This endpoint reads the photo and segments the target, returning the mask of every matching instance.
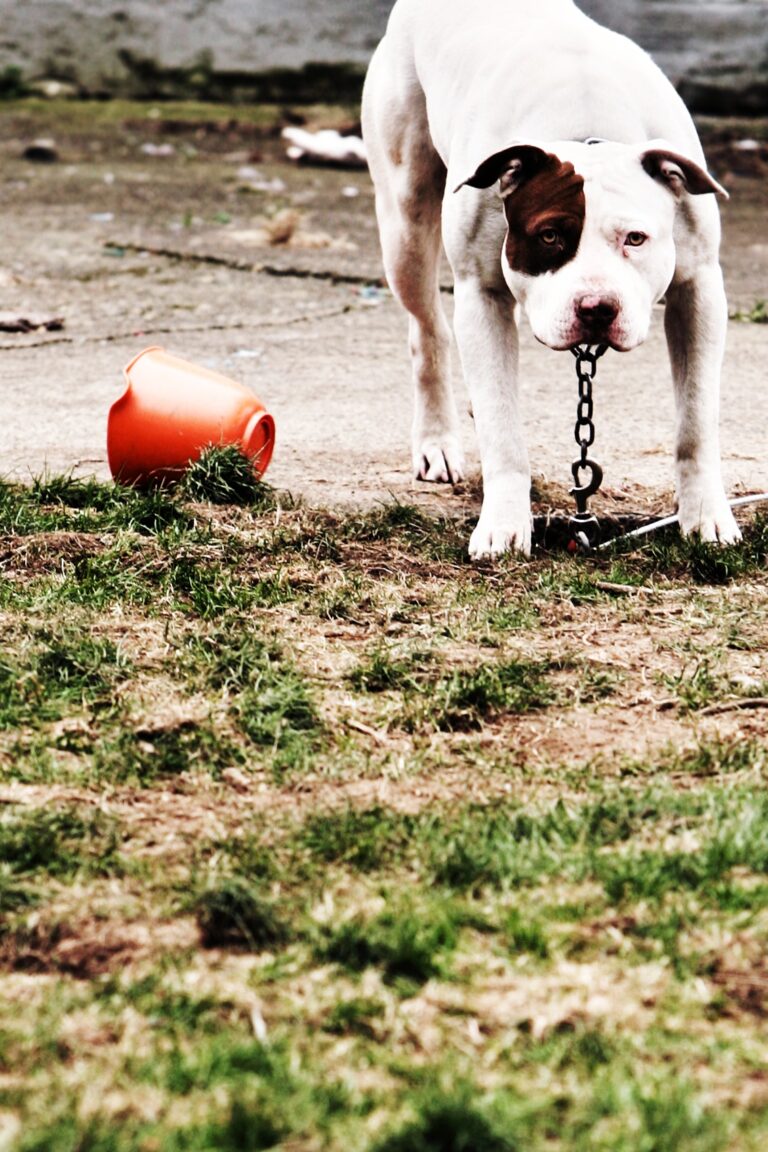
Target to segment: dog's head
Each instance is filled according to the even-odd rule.
[[[598,144],[562,143],[547,148],[531,143],[517,143],[487,158],[462,185],[484,190],[498,181],[508,228],[502,254],[503,273],[511,292],[524,308],[537,339],[553,349],[565,349],[580,343],[605,343],[624,352],[643,342],[648,332],[652,306],[662,298],[672,278],[676,261],[674,230],[676,213],[689,195],[726,191],[702,168],[659,140],[639,147],[604,142]]]

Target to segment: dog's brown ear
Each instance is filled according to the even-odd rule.
[[[481,189],[488,188],[498,180],[500,184],[500,191],[503,197],[508,195],[543,168],[551,159],[551,155],[541,148],[530,144],[515,144],[494,154],[483,161],[472,175],[457,186],[453,192],[457,192],[465,186]]]
[[[648,147],[640,156],[640,162],[647,173],[654,179],[668,187],[678,199],[685,192],[695,195],[710,193],[716,193],[728,200],[729,194],[708,172],[693,161],[663,145]]]

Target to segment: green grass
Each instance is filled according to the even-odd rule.
[[[641,792],[610,789],[590,802],[567,807],[561,801],[536,813],[508,801],[485,806],[463,805],[440,814],[397,814],[380,807],[310,814],[295,830],[287,824],[269,856],[266,839],[258,836],[217,846],[246,874],[306,889],[310,863],[362,877],[387,876],[403,871],[433,887],[459,894],[506,893],[542,887],[553,881],[596,881],[603,889],[607,904],[660,901],[670,894],[696,893],[701,900],[715,905],[732,900],[743,908],[764,906],[764,885],[751,883],[768,873],[768,812],[761,787],[744,785],[687,795],[665,786]],[[671,843],[665,848],[633,849],[649,826],[668,829]],[[528,926],[518,908],[507,914],[505,930],[514,943],[516,924],[522,946]],[[534,942],[545,934],[535,916],[530,925],[531,951],[544,950]],[[682,850],[674,844],[687,836],[696,839],[696,849]]]
[[[361,872],[375,871],[406,859],[411,851],[425,821],[407,814],[400,815],[380,806],[367,809],[348,809],[310,814],[298,832],[298,845],[318,861],[329,863],[342,863]]]
[[[415,653],[410,656],[396,657],[377,646],[368,658],[349,674],[349,682],[362,693],[401,692],[404,703],[402,721],[409,730],[431,727],[441,731],[465,731],[480,729],[484,722],[509,714],[517,714],[548,707],[555,699],[555,692],[548,680],[549,669],[544,663],[524,660],[491,661],[475,666],[442,672],[438,653]]]
[[[375,1038],[378,1027],[382,1025],[386,1007],[382,1000],[372,998],[354,997],[339,1001],[332,1008],[322,1025],[324,1031],[332,1034],[345,1036],[354,1035]]]
[[[87,762],[83,766],[84,774],[103,783],[126,784],[149,786],[153,784],[172,784],[174,779],[190,772],[218,777],[222,771],[243,762],[243,753],[234,734],[221,730],[209,720],[200,722],[184,721],[172,727],[156,729],[132,726],[127,716],[122,716],[122,727],[109,726],[95,743],[89,746],[80,741],[73,747],[67,734],[56,742],[59,749],[69,748]]]
[[[11,873],[18,876],[35,874],[69,880],[82,876],[121,875],[126,864],[119,851],[121,840],[118,825],[97,813],[81,813],[71,807],[48,811],[39,809],[6,816],[0,822],[0,863]]]
[[[251,506],[263,510],[273,508],[276,500],[271,489],[256,476],[252,460],[235,446],[211,446],[203,451],[197,460],[190,466],[183,479],[183,491],[192,500],[209,502],[214,504]]]
[[[0,650],[0,728],[10,728],[25,724],[30,726],[60,717],[70,710],[108,706],[116,686],[130,675],[130,665],[120,648],[109,639],[86,635],[66,626],[58,629],[40,628],[29,645],[18,653],[6,646]]]
[[[11,66],[5,70],[5,91],[0,90],[4,116],[26,126],[32,126],[35,135],[55,132],[62,137],[114,138],[116,131],[129,132],[134,136],[156,139],[159,108],[165,120],[194,139],[201,128],[207,126],[220,137],[222,124],[238,126],[262,136],[272,134],[284,124],[284,106],[280,103],[259,102],[229,103],[221,101],[163,99],[159,102],[145,99],[57,99],[27,94],[25,88],[19,89],[19,70]],[[356,109],[342,105],[304,104],[303,110],[308,117],[319,117],[328,124],[347,121]]]
[[[450,1093],[429,1095],[416,1105],[416,1117],[374,1145],[373,1152],[469,1152],[476,1149],[482,1149],[488,1152],[514,1152],[519,1146],[519,1137],[513,1133],[507,1133],[491,1121],[472,1098],[473,1093],[465,1087],[459,1098]]]
[[[441,677],[430,688],[417,711],[417,717],[443,731],[462,731],[481,728],[484,722],[508,713],[519,713],[544,708],[554,700],[554,692],[546,682],[545,669],[541,664],[527,661],[507,661],[498,663],[486,664],[470,669],[460,669]]]
[[[765,695],[764,685],[761,681],[751,680],[745,683],[729,679],[716,670],[716,660],[705,658],[683,668],[679,674],[661,676],[661,682],[676,694],[681,710],[694,712],[723,700]]]
[[[315,948],[320,959],[338,964],[355,972],[362,972],[371,967],[380,968],[385,983],[397,983],[408,991],[445,971],[449,956],[456,948],[463,916],[461,911],[454,903],[431,900],[419,905],[408,899],[390,901],[383,911],[371,917],[358,915],[327,928]]]
[[[758,299],[750,310],[746,311],[740,310],[733,314],[730,318],[742,322],[762,324],[768,323],[768,302],[764,299]]]
[[[285,943],[292,935],[286,919],[282,916],[275,902],[267,897],[246,877],[232,876],[207,886],[195,900],[195,911],[204,947],[226,947],[241,946],[252,951],[271,950]]]
[[[193,515],[183,507],[173,493],[163,490],[140,491],[136,489],[66,476],[46,475],[35,480],[29,487],[0,481],[0,530],[26,534],[70,530],[94,532],[101,530],[124,530],[152,536],[174,527],[193,529],[195,523]]]
[[[406,546],[410,552],[430,560],[465,565],[467,561],[466,542],[461,525],[453,521],[437,520],[411,506],[393,502],[380,509],[362,515],[348,517],[343,525],[337,528],[338,535],[345,540],[360,543],[387,543]]]
[[[475,567],[465,558],[467,527],[399,504],[348,514],[305,507],[212,459],[191,487],[145,493],[64,477],[0,486],[0,1136],[9,1152],[140,1152],[277,1148],[344,1152],[617,1152],[759,1152],[768,1139],[763,1067],[768,897],[768,710],[761,706],[768,606],[766,521],[756,517],[738,548],[719,550],[669,534],[582,559],[552,552]]]
[[[550,946],[548,941],[547,934],[540,921],[530,916],[525,916],[518,908],[511,908],[503,923],[502,939],[505,947],[513,954],[526,953],[544,960],[550,956]]]
[[[725,585],[735,579],[760,571],[768,557],[768,518],[759,513],[740,544],[722,547],[702,541],[696,536],[684,538],[674,529],[666,529],[647,537],[639,549],[637,573],[645,573],[646,577],[659,574],[681,578],[688,577],[698,584]],[[637,544],[630,539],[618,539],[612,549],[619,555],[638,551]]]

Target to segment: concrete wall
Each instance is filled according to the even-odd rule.
[[[189,80],[203,93],[210,84],[235,91],[251,77],[281,70],[298,71],[308,64],[347,65],[361,72],[383,30],[393,0],[0,0],[0,71],[18,67],[26,79],[54,78],[67,80],[87,90],[144,94],[169,94]],[[720,110],[768,112],[768,0],[583,0],[584,10],[642,43],[699,106],[717,104]]]
[[[701,110],[724,113],[739,112],[768,116],[768,0],[586,0],[580,6],[599,21],[631,37],[647,49],[679,88],[689,104]]]

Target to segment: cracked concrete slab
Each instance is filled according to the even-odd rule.
[[[277,142],[266,143],[256,165],[273,191],[255,192],[242,177],[243,152],[185,151],[176,138],[171,156],[151,158],[84,130],[64,140],[57,164],[35,165],[19,159],[18,122],[5,135],[0,121],[0,201],[4,223],[0,280],[2,309],[63,315],[64,331],[0,335],[0,475],[27,479],[46,470],[108,475],[105,444],[107,409],[121,391],[121,368],[141,349],[153,343],[241,380],[257,392],[276,418],[277,446],[267,479],[313,503],[369,505],[394,498],[448,513],[475,513],[479,507],[477,482],[453,491],[412,482],[409,455],[411,405],[405,316],[389,294],[375,289],[381,273],[370,183],[365,173],[298,168],[282,160]],[[659,309],[649,342],[629,355],[609,354],[601,363],[597,380],[597,455],[605,467],[607,494],[634,511],[669,507],[672,491],[672,399]],[[725,477],[733,492],[768,489],[766,461],[768,326],[732,321],[724,380],[722,429]],[[534,472],[556,495],[570,484],[576,382],[571,357],[540,348],[527,332],[522,341],[525,414]],[[724,214],[724,265],[734,307],[747,310],[768,294],[768,247],[762,241],[766,186],[757,179],[735,178]],[[455,371],[470,469],[476,478],[478,462],[464,388]],[[270,243],[264,229],[280,212],[292,214],[283,243]]]

